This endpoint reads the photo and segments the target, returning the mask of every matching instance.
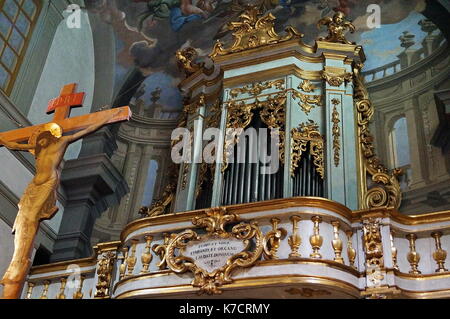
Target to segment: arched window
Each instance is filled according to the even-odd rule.
[[[390,132],[390,137],[391,161],[393,168],[398,168],[409,167],[410,163],[409,142],[406,118],[402,117],[395,122]]]
[[[33,28],[39,15],[41,3],[39,0],[0,0],[0,89],[8,95],[11,91],[15,79],[26,51],[27,46],[31,37]]]

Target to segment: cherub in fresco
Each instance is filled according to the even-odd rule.
[[[217,0],[199,0],[194,6],[192,0],[133,0],[133,2],[146,2],[147,4],[148,10],[141,15],[141,17],[139,29],[142,30],[144,22],[148,19],[147,26],[150,27],[156,24],[156,19],[170,19],[171,28],[175,31],[179,31],[183,25],[192,21],[207,18],[214,9],[214,6]]]

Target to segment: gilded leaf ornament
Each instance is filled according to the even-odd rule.
[[[256,96],[260,95],[263,91],[270,89],[274,87],[279,90],[284,90],[285,80],[283,79],[278,79],[280,80],[269,81],[262,83],[264,82],[253,83],[245,86],[241,88],[237,88],[233,89],[230,91],[230,95],[232,98],[236,98],[239,94],[243,94],[246,93],[252,96]]]
[[[228,48],[225,48],[223,43],[218,39],[209,57],[215,58],[214,57],[242,51],[263,46],[287,41],[293,39],[300,39],[304,36],[294,28],[290,26],[286,28],[286,35],[281,36],[275,32],[274,25],[276,18],[271,12],[263,16],[258,7],[254,6],[249,6],[239,17],[239,21],[231,22],[227,25],[229,31],[231,31],[234,38],[234,42],[232,46]]]
[[[319,126],[313,121],[309,119],[309,123],[302,123],[299,128],[294,128],[291,133],[292,137],[291,144],[292,142],[291,165],[291,176],[294,176],[295,170],[299,167],[299,163],[302,157],[303,153],[307,151],[307,146],[310,142],[310,154],[314,157],[313,163],[315,166],[317,173],[319,173],[322,179],[324,178],[324,140],[323,136],[319,133]]]
[[[301,93],[293,89],[292,93],[292,97],[295,101],[298,97],[299,99],[299,105],[302,110],[303,111],[308,115],[312,109],[316,106],[323,106],[323,96],[321,95],[309,95]]]
[[[337,109],[337,106],[341,104],[340,100],[336,99],[332,99],[333,108],[332,117],[333,126],[332,127],[333,143],[334,159],[334,163],[336,167],[338,167],[340,162],[340,158],[341,142],[340,144],[341,130],[339,125],[340,123],[340,117],[339,113]]]
[[[195,49],[191,47],[188,47],[183,49],[177,50],[177,51],[175,55],[179,69],[185,72],[186,76],[187,77],[188,77],[198,71],[204,67],[204,63],[198,63],[195,61],[198,57],[198,53]]]
[[[228,167],[228,162],[230,157],[233,153],[233,148],[239,141],[239,136],[243,131],[251,122],[253,118],[253,111],[260,108],[260,118],[270,129],[279,129],[279,136],[280,140],[279,147],[279,153],[281,162],[284,162],[284,134],[285,112],[285,106],[287,98],[286,92],[282,92],[273,96],[269,96],[265,101],[260,101],[257,96],[253,103],[246,104],[244,101],[237,102],[233,100],[229,101],[227,105],[227,129],[235,129],[236,134],[229,134],[225,137],[224,154],[224,163],[222,167],[222,172],[225,172]]]

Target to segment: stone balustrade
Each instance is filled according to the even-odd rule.
[[[414,65],[419,62],[432,57],[434,52],[448,45],[442,33],[435,35],[429,35],[424,39],[421,48],[415,49],[411,47],[407,48],[401,53],[398,55],[398,59],[392,62],[382,66],[363,72],[364,77],[366,82],[371,82],[383,79],[387,77],[398,73]]]

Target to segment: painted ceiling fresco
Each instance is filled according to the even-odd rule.
[[[321,18],[331,14],[336,7],[345,12],[357,27],[357,33],[348,36],[350,40],[364,45],[368,58],[366,71],[394,61],[402,50],[399,39],[403,31],[408,31],[415,35],[415,42],[420,43],[425,34],[417,23],[424,18],[419,12],[424,8],[424,0],[150,0],[87,0],[86,5],[90,11],[99,15],[104,22],[112,25],[117,35],[117,50],[116,87],[118,91],[126,78],[128,73],[136,67],[148,78],[144,81],[146,98],[150,99],[151,93],[163,86],[158,103],[164,105],[166,111],[172,111],[181,108],[181,97],[176,87],[180,76],[174,56],[176,51],[185,46],[195,47],[201,55],[208,55],[216,39],[228,40],[230,36],[225,27],[228,22],[237,18],[245,5],[254,4],[261,5],[277,17],[277,31],[281,31],[290,24],[306,35],[303,41],[310,43],[320,35],[315,23]],[[369,4],[379,4],[381,9],[381,28],[371,30],[367,25],[367,19],[371,13],[366,12]]]

